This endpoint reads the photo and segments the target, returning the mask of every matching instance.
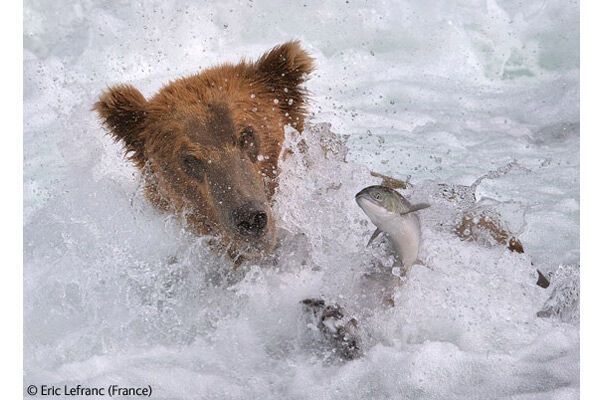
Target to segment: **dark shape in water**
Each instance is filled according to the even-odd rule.
[[[343,360],[353,360],[363,355],[360,344],[360,337],[358,331],[358,321],[354,318],[347,319],[343,308],[336,304],[330,305],[326,305],[324,300],[320,299],[306,299],[300,302],[304,305],[305,312],[312,314],[316,321],[316,325],[323,337],[333,349],[336,354]]]
[[[536,283],[539,286],[545,289],[549,287],[550,283],[549,279],[545,276],[543,275],[541,271],[537,270],[536,270],[538,274],[538,279]]]

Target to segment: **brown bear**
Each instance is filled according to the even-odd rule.
[[[124,145],[126,154],[141,171],[145,185],[145,194],[151,203],[160,209],[178,214],[183,217],[188,227],[197,235],[215,235],[233,258],[251,258],[272,249],[276,241],[270,203],[277,185],[278,163],[284,137],[284,126],[288,124],[302,132],[306,108],[307,93],[302,86],[313,68],[313,60],[300,46],[298,42],[292,41],[280,45],[267,52],[254,62],[243,60],[237,64],[223,64],[168,83],[148,100],[133,86],[124,84],[111,87],[101,95],[94,107],[111,136]]]

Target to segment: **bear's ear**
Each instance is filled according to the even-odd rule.
[[[308,75],[313,71],[314,65],[313,59],[300,46],[299,41],[291,41],[275,47],[257,60],[255,66],[261,82],[266,85],[267,89],[273,93],[279,107],[285,113],[291,124],[301,131],[303,127],[303,119],[306,113],[305,105],[307,93],[302,85],[306,80]]]
[[[143,128],[147,118],[147,102],[141,93],[134,86],[122,84],[114,86],[103,92],[93,108],[100,116],[104,125],[115,140],[123,142],[127,153],[131,153],[130,158],[136,162],[140,168],[145,162],[143,151],[144,141],[142,136]]]

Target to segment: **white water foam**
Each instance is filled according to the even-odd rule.
[[[25,3],[25,121],[24,354],[26,384],[153,385],[155,399],[313,398],[567,399],[579,396],[579,345],[577,273],[559,266],[579,263],[579,99],[578,6],[558,2],[470,1],[449,4],[431,1],[380,3],[275,2],[57,2]],[[283,234],[276,264],[245,266],[245,274],[229,274],[226,260],[210,252],[203,241],[187,233],[176,219],[154,211],[139,193],[140,175],[123,158],[121,148],[106,138],[90,108],[100,91],[111,83],[133,82],[147,97],[170,79],[222,61],[255,55],[288,38],[298,38],[317,60],[317,71],[307,85],[311,91],[311,128],[301,137],[289,130],[286,145],[297,151],[281,163],[282,176],[274,207]],[[415,265],[408,280],[398,287],[391,277],[389,251],[383,240],[367,250],[365,245],[374,228],[354,202],[354,194],[367,185],[379,183],[370,170],[409,180],[414,186],[401,192],[414,201],[431,201],[431,209],[423,210],[423,265]],[[359,321],[365,357],[345,363],[330,361],[330,349],[306,323],[299,301],[311,296],[338,303]],[[460,240],[449,230],[462,207],[485,207],[498,212],[524,243],[524,255]],[[535,285],[537,269],[561,278],[546,290]],[[444,188],[464,194],[465,202],[448,202],[440,192]],[[394,308],[381,305],[381,290],[393,294]],[[535,314],[550,304],[558,312],[545,319]]]

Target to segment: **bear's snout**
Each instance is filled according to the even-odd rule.
[[[248,204],[235,210],[231,214],[232,221],[237,232],[244,236],[253,237],[260,237],[265,233],[268,222],[268,215],[266,211],[262,210],[251,204]]]

